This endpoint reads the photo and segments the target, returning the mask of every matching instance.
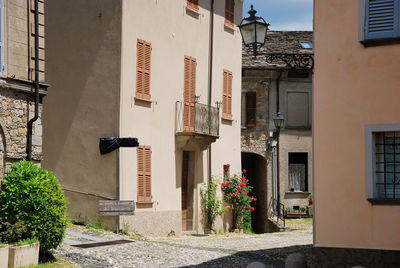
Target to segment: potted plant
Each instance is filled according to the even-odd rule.
[[[313,203],[313,198],[312,194],[309,194],[308,197],[308,201],[310,207]]]
[[[8,245],[4,244],[0,242],[0,268],[7,268],[8,266],[8,260],[9,250]]]

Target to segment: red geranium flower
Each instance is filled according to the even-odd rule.
[[[230,167],[230,164],[226,164],[226,167]]]
[[[246,169],[243,169],[243,173],[245,174],[246,173]]]
[[[246,179],[242,177],[243,178],[239,178],[243,181],[246,181]]]
[[[225,183],[221,183],[221,186],[224,187],[225,185]]]
[[[237,187],[238,191],[241,191],[241,187]]]
[[[249,206],[248,209],[252,211],[254,211],[254,207]]]
[[[229,182],[226,182],[225,185],[227,188],[229,186]]]
[[[231,194],[232,193],[228,193],[227,196],[230,196]]]
[[[235,177],[237,177],[237,174],[232,175]]]
[[[254,201],[257,201],[257,198],[254,198]]]
[[[246,195],[250,192],[248,191],[246,191],[245,194]]]
[[[234,197],[237,195],[234,193],[231,195]]]

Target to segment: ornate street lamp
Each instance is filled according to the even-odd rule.
[[[266,38],[266,34],[268,29],[269,24],[265,22],[264,18],[255,16],[257,11],[253,9],[253,5],[252,4],[249,12],[248,12],[250,16],[246,18],[242,19],[241,23],[240,23],[239,27],[242,37],[245,46],[253,48],[253,53],[256,57],[258,48],[264,46]]]
[[[283,128],[284,122],[284,118],[285,117],[281,116],[280,112],[278,112],[276,117],[273,118],[274,124],[276,129],[279,131],[282,126]]]
[[[277,143],[277,148],[276,146],[277,154],[277,168],[276,172],[277,176],[276,175],[277,196],[277,200],[276,209],[278,217],[282,216],[281,215],[280,202],[280,174],[279,169],[280,171],[279,162],[279,150],[280,144],[279,139],[281,126],[282,128],[284,124],[284,117],[278,112],[276,117],[273,118],[274,124],[277,131],[277,137],[276,135]]]

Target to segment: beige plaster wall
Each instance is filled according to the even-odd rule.
[[[99,137],[119,136],[119,113],[121,38],[121,1],[98,0],[100,1],[85,0],[73,1],[46,1],[46,23],[47,63],[48,68],[47,75],[48,81],[52,86],[45,100],[43,120],[44,130],[44,139],[43,146],[44,156],[43,167],[54,171],[63,187],[67,189],[100,195],[104,197],[115,198],[116,194],[116,152],[105,155],[100,155],[99,148]],[[97,197],[89,196],[84,194],[68,193],[68,197],[70,217],[75,218],[82,216],[90,220],[97,217]],[[85,205],[89,198],[91,206]]]
[[[121,106],[120,129],[121,136],[137,137],[141,145],[152,146],[152,205],[138,204],[136,216],[123,218],[137,230],[145,232],[148,228],[144,222],[133,219],[146,215],[147,221],[158,223],[158,214],[169,211],[173,217],[180,216],[181,204],[181,195],[182,149],[176,145],[175,128],[175,103],[183,100],[184,64],[184,56],[188,55],[197,59],[196,95],[200,95],[199,103],[208,104],[209,27],[210,1],[200,1],[200,11],[196,14],[186,9],[186,0],[169,1],[161,0],[142,1],[138,0],[124,0],[123,4],[122,25],[122,45]],[[213,84],[212,105],[222,100],[222,86],[223,68],[233,72],[233,122],[226,122],[220,126],[220,139],[212,145],[212,175],[222,175],[223,163],[230,163],[234,170],[240,170],[240,119],[241,39],[240,34],[236,28],[232,31],[224,29],[224,1],[215,1]],[[136,87],[136,47],[137,39],[142,39],[152,43],[151,66],[151,103],[134,99]],[[137,153],[135,148],[123,148],[121,152],[121,198],[137,200]],[[195,230],[201,231],[199,208],[199,185],[206,180],[208,172],[207,159],[207,151],[202,151],[198,148],[191,148],[195,153],[195,182],[194,201],[197,208],[195,215],[197,219]],[[176,233],[181,231],[181,220],[177,221],[166,221],[171,224],[160,227],[165,234],[173,229]],[[240,23],[242,2],[236,1],[236,22]],[[143,14],[153,14],[150,16],[143,16]]]
[[[315,246],[391,249],[400,249],[400,243],[400,206],[372,206],[366,199],[365,168],[364,129],[365,124],[399,124],[398,105],[400,82],[399,70],[400,64],[400,44],[377,46],[365,48],[358,40],[358,0],[334,0],[330,1],[319,0],[315,2],[315,51],[316,59],[314,81],[314,161],[315,182],[314,186],[315,212]]]

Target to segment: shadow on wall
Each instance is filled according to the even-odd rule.
[[[252,251],[240,251],[232,255],[216,259],[211,260],[197,265],[185,266],[181,266],[183,267],[244,267],[253,262],[260,262],[264,264],[268,267],[281,268],[285,268],[285,260],[287,256],[293,253],[300,253],[304,255],[307,261],[307,267],[311,267],[312,251],[312,245],[306,245],[302,246],[296,246]],[[205,250],[211,250],[206,248],[205,248]]]

